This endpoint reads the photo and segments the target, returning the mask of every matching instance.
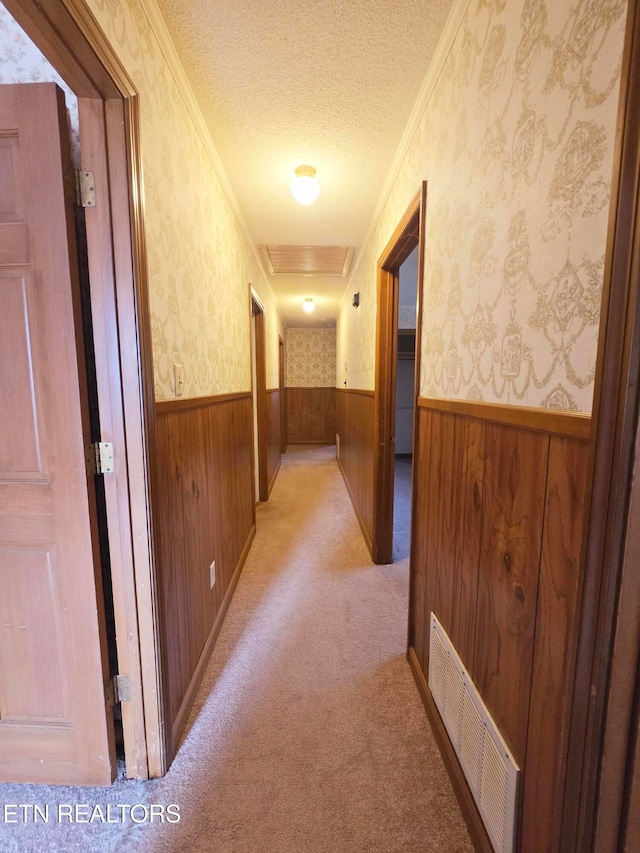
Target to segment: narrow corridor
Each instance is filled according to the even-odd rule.
[[[258,507],[257,533],[194,706],[183,743],[167,776],[148,783],[119,781],[110,789],[48,788],[0,784],[3,803],[57,803],[179,805],[181,821],[72,824],[22,822],[0,826],[0,845],[3,851],[65,850],[156,851],[214,851],[218,853],[406,853],[467,851],[473,849],[405,657],[409,558],[388,566],[372,565],[331,447],[292,447],[286,452],[270,501]]]

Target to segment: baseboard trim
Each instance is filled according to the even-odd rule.
[[[186,692],[172,726],[172,735],[175,756],[190,712],[207,665],[243,568],[256,532],[256,526],[253,524],[230,583],[206,641]]]
[[[494,853],[494,849],[488,836],[463,772],[432,696],[413,647],[408,647],[407,658],[419,692],[451,782],[474,846],[478,853]]]
[[[351,487],[339,457],[335,457],[346,487],[359,524],[370,554],[373,560],[373,543],[352,491]]]

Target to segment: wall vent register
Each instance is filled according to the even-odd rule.
[[[449,638],[435,615],[431,612],[429,670],[428,685],[456,752],[488,834],[497,853],[511,853],[514,848],[515,820],[519,769]]]

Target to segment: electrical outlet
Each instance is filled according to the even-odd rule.
[[[216,561],[214,560],[210,566],[210,586],[211,590],[214,586],[216,581]]]
[[[184,391],[184,369],[183,365],[175,363],[174,366],[174,389],[176,397],[183,395]]]

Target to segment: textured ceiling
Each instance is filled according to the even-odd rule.
[[[450,0],[204,0],[157,0],[255,244],[347,245],[360,248],[449,11]],[[287,326],[304,325],[298,306],[292,316],[287,306],[325,287],[321,279],[304,280],[286,276],[269,278]],[[310,207],[301,207],[290,196],[290,185],[296,165],[313,164],[321,188],[319,200]],[[335,319],[345,279],[326,289],[326,312]]]

